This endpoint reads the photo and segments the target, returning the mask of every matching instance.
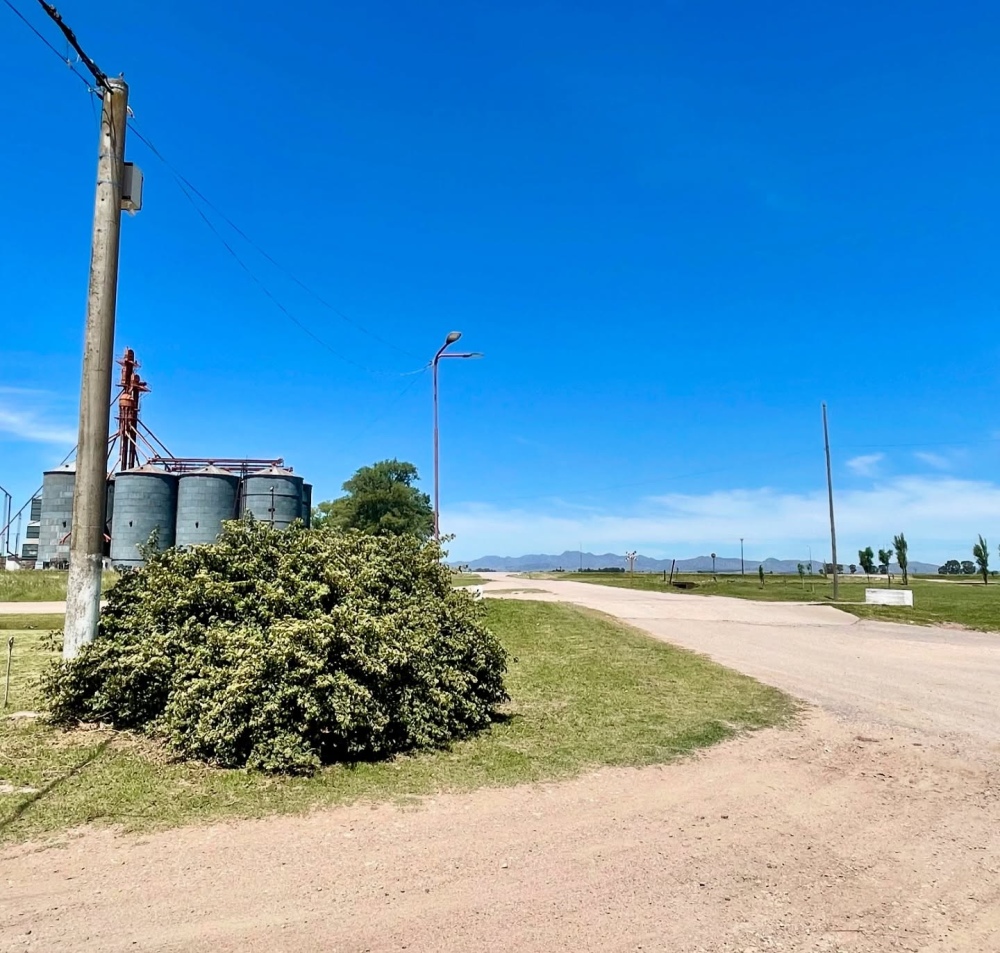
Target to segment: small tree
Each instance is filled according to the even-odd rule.
[[[902,583],[905,587],[908,582],[908,544],[903,533],[894,537],[894,545],[896,553],[896,558],[902,574]]]
[[[856,574],[858,568],[856,564],[850,564],[848,568],[849,568],[850,574]]]
[[[804,581],[806,569],[804,564],[801,562],[797,564],[797,570],[804,590]]]
[[[973,547],[972,552],[980,573],[983,578],[984,584],[988,584],[989,564],[989,559],[988,544],[980,533],[978,541]]]
[[[887,585],[891,585],[891,577],[889,572],[889,568],[893,555],[893,550],[891,549],[880,549],[878,553],[879,563],[879,571],[885,573],[887,577]]]
[[[958,575],[962,573],[962,567],[959,561],[954,559],[950,559],[943,565],[939,567],[938,572],[943,575]]]
[[[967,575],[974,575],[976,572],[976,565],[970,560],[963,560],[961,563],[961,573]]]
[[[758,570],[759,579],[760,583],[760,587],[763,588],[765,580],[764,579],[765,574],[762,563],[760,564]]]
[[[870,545],[863,550],[859,550],[858,554],[860,567],[865,572],[869,582],[871,574],[875,572],[875,553]]]

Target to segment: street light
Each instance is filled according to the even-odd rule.
[[[439,469],[439,407],[438,384],[438,363],[443,358],[478,358],[484,356],[478,352],[457,352],[445,353],[446,349],[461,338],[462,333],[458,331],[452,331],[447,336],[444,343],[439,349],[431,362],[433,371],[433,446],[434,492],[434,537],[436,541],[440,541]]]
[[[5,569],[7,557],[10,552],[9,548],[10,526],[12,522],[11,514],[13,497],[4,487],[0,486],[0,492],[3,496],[4,503],[0,510],[0,570]],[[10,554],[16,556],[16,552]]]

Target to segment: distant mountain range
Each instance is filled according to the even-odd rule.
[[[567,551],[558,555],[534,554],[512,557],[488,555],[469,562],[453,563],[474,570],[493,570],[510,572],[597,569],[628,566],[624,555],[610,553],[598,554]],[[675,571],[685,573],[712,572],[714,562],[709,555],[677,560]],[[768,558],[763,562],[764,572],[776,574],[797,574],[798,563],[806,560]],[[671,559],[657,559],[640,555],[636,558],[635,567],[637,571],[650,572],[670,571]],[[716,557],[715,570],[719,573],[740,572],[741,562],[739,558]],[[908,568],[913,575],[937,573],[938,565],[911,561]],[[745,560],[745,573],[755,573],[759,564],[755,561]],[[813,571],[818,574],[824,565],[822,559],[813,559]],[[894,564],[890,567],[893,573],[899,573],[899,567]],[[846,572],[849,563],[843,563]]]

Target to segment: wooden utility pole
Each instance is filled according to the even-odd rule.
[[[837,601],[839,590],[839,581],[836,540],[832,479],[831,460],[827,418],[827,408],[825,402],[822,402],[822,410],[828,490],[831,544],[833,580],[833,599]]]
[[[122,199],[125,170],[124,153],[127,117],[128,86],[123,79],[105,79],[99,140],[98,166],[81,387],[78,443],[63,652],[64,658],[70,660],[96,636],[100,606],[105,520],[107,464]]]

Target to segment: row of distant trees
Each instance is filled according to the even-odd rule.
[[[898,565],[902,574],[903,586],[908,583],[908,543],[903,532],[893,537],[893,546],[885,549],[878,549],[878,560],[876,564],[876,554],[872,547],[868,546],[858,551],[858,564],[850,564],[849,569],[852,574],[856,573],[859,566],[869,578],[874,574],[889,575],[889,566],[895,556]]]
[[[391,459],[360,468],[344,485],[345,495],[334,500],[321,502],[313,511],[313,525],[359,530],[377,535],[412,534],[427,540],[433,530],[433,512],[429,496],[413,486],[418,479],[417,468],[412,463]],[[903,586],[908,583],[908,543],[904,534],[894,535],[892,547],[876,551],[870,545],[858,551],[858,563],[849,565],[850,574],[855,574],[859,567],[869,578],[873,575],[889,575],[889,567],[894,557],[901,571]],[[973,575],[978,571],[986,584],[989,578],[989,545],[981,533],[972,548],[973,560],[949,560],[937,569],[941,575]],[[619,567],[608,567],[598,572],[625,571]],[[832,574],[833,564],[824,564],[824,572]],[[799,563],[798,573],[804,577],[806,567]],[[838,573],[844,568],[838,565]]]
[[[972,549],[974,561],[964,560],[960,562],[954,559],[949,560],[937,569],[940,575],[972,575],[977,572],[982,575],[984,584],[987,584],[990,573],[989,566],[989,547],[985,538],[980,534]]]
[[[848,568],[851,574],[855,574],[859,568],[870,578],[871,575],[889,575],[889,567],[894,555],[901,571],[904,585],[908,583],[908,544],[903,533],[894,537],[892,548],[879,549],[877,555],[871,546],[858,551],[858,564],[850,564]],[[968,575],[981,574],[985,585],[990,575],[989,564],[989,545],[981,533],[972,548],[973,560],[960,560],[952,559],[937,568],[940,575]],[[832,572],[832,564],[825,564],[824,572]],[[838,571],[843,572],[843,567],[838,565]]]

